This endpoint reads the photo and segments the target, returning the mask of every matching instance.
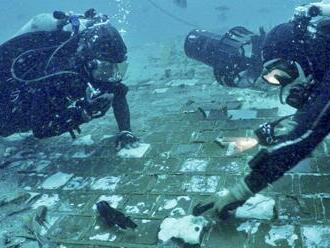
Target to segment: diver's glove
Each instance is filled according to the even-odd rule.
[[[198,216],[202,214],[207,211],[211,211],[217,215],[221,219],[226,219],[228,216],[230,211],[234,210],[238,207],[244,204],[250,197],[254,195],[249,188],[243,179],[231,188],[220,191],[211,196],[201,203],[198,203],[193,209],[193,215]]]
[[[136,137],[132,132],[128,131],[120,131],[117,135],[115,143],[116,143],[116,149],[119,150],[123,148],[136,148],[138,145],[139,138]]]

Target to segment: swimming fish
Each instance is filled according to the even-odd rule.
[[[215,6],[215,10],[221,12],[225,12],[230,10],[231,9],[227,6],[225,5],[221,5],[216,7]]]
[[[173,0],[174,4],[181,8],[187,8],[187,0],[174,0],[174,2]]]
[[[113,208],[105,201],[101,201],[96,204],[97,208],[98,211],[100,215],[109,227],[116,225],[123,229],[132,228],[130,229],[135,229],[137,226],[130,218],[123,213],[118,210]]]

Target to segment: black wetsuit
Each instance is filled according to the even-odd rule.
[[[251,190],[255,193],[265,188],[269,184],[277,180],[310,154],[317,146],[330,132],[330,42],[330,38],[321,37],[323,39],[314,39],[300,47],[290,54],[283,46],[278,46],[281,50],[283,47],[283,53],[279,52],[276,56],[286,59],[295,60],[301,64],[307,75],[311,73],[317,82],[312,90],[310,99],[305,104],[295,115],[296,126],[289,134],[285,136],[281,143],[277,144],[273,147],[260,151],[250,162],[250,166],[252,170],[245,180]],[[274,52],[273,48],[268,52]]]
[[[62,48],[57,51],[47,66],[50,57],[58,46],[70,38],[71,33],[62,31],[47,32],[43,31],[23,34],[8,41],[0,46],[0,136],[7,136],[19,132],[32,130],[34,135],[39,138],[50,137],[74,130],[87,121],[84,117],[85,109],[88,104],[86,100],[86,89],[89,82],[101,93],[113,93],[114,97],[112,105],[115,117],[120,131],[126,130],[130,132],[130,117],[129,108],[126,99],[127,87],[120,82],[114,83],[93,81],[86,69],[86,61],[81,57],[77,55],[79,40],[78,36],[73,38]],[[18,58],[14,67],[14,72],[17,77],[26,79],[26,81],[21,81],[14,79],[11,71],[13,62]],[[32,79],[45,77],[42,81],[27,81]],[[54,73],[60,73],[51,77],[45,76]],[[75,73],[61,73],[64,71]]]

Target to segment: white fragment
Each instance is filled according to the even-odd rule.
[[[237,229],[237,231],[243,231],[247,233],[248,234],[255,234],[258,230],[259,227],[261,223],[253,220],[249,220],[241,224],[240,225]]]
[[[201,172],[205,171],[209,161],[200,159],[196,159],[188,158],[183,164],[180,171],[185,172],[197,172],[195,171]]]
[[[290,225],[284,225],[282,226],[272,226],[272,227],[267,236],[265,236],[265,242],[270,245],[273,246],[277,246],[276,241],[282,240],[286,240],[287,241],[289,246],[293,247],[295,242],[298,238],[298,237],[294,232],[294,226]]]
[[[58,172],[49,177],[42,183],[41,187],[45,189],[56,189],[63,186],[64,185],[73,177],[73,174],[69,174],[61,172]]]
[[[208,177],[200,176],[193,176],[190,181],[183,184],[184,189],[188,192],[205,192],[212,193],[216,191],[218,183],[220,179],[218,176],[212,176]]]
[[[183,200],[188,201],[192,199],[188,196],[180,196],[178,197],[177,198],[178,201]]]
[[[94,142],[91,135],[90,134],[82,137],[77,138],[79,139],[74,140],[72,144],[78,146],[89,146],[94,144]]]
[[[186,213],[184,209],[179,207],[174,209],[170,212],[170,216],[184,216]]]
[[[58,194],[54,194],[50,196],[51,195],[45,194],[41,196],[41,198],[36,201],[32,206],[33,209],[37,209],[40,206],[46,206],[47,208],[51,208],[53,206],[59,201],[59,197]]]
[[[131,206],[129,205],[125,207],[125,209],[126,213],[133,214],[138,214],[140,213],[140,209],[136,206]]]
[[[152,94],[153,93],[154,94],[159,94],[166,93],[167,92],[169,88],[161,88],[153,90]]]
[[[105,177],[95,181],[91,186],[91,189],[96,190],[106,190],[113,191],[116,189],[117,185],[119,182],[121,178],[120,177],[108,176],[110,177]]]
[[[237,209],[235,213],[236,218],[245,218],[249,219],[253,218],[256,219],[271,220],[274,216],[274,212],[275,202],[272,198],[266,197],[260,194],[256,194],[255,196],[250,198],[245,204]]]
[[[173,79],[175,80],[171,80],[171,81],[165,84],[168,86],[173,86],[171,87],[184,85],[189,86],[193,86],[197,84],[198,82],[198,80],[196,79],[189,79],[191,80],[185,79]]]
[[[184,240],[184,242],[191,244],[199,244],[201,239],[201,234],[204,228],[207,226],[208,222],[205,218],[201,216],[197,217],[190,215],[179,219],[171,218],[165,218],[160,227],[160,231],[158,234],[158,238],[164,242],[168,241],[172,238],[180,238]]]
[[[302,229],[302,234],[304,243],[304,247],[326,248],[330,247],[330,241],[329,236],[330,230],[330,226],[312,225],[307,225],[309,226],[304,226]]]
[[[101,141],[111,138],[115,137],[113,136],[115,135],[103,135],[101,139]]]
[[[171,199],[173,200],[167,200],[165,203],[163,208],[167,210],[175,208],[177,205],[177,200],[175,199]]]
[[[116,239],[116,235],[113,235],[109,233],[104,233],[106,234],[98,234],[89,238],[89,240],[107,241],[111,241],[111,242],[115,240]]]
[[[226,156],[231,156],[235,154],[236,152],[237,154],[237,150],[235,142],[229,142],[228,147],[226,152]]]
[[[13,154],[17,151],[17,148],[15,147],[7,147],[4,152],[3,156],[6,157],[7,157]]]
[[[73,177],[66,185],[63,189],[64,190],[80,190],[87,187],[95,181],[95,178],[93,177],[86,177],[88,178],[80,177]]]
[[[38,160],[36,171],[39,172],[40,172],[51,164],[51,161],[47,160],[40,160],[39,162]]]
[[[109,196],[104,195],[100,196],[98,200],[97,201],[97,202],[104,201],[108,202],[111,207],[116,208],[118,207],[120,202],[123,200],[123,197],[118,195],[113,195]],[[93,208],[93,210],[96,210],[96,205],[94,205]]]
[[[118,154],[121,158],[142,158],[144,155],[148,150],[150,148],[150,144],[141,143],[137,148],[124,148],[119,151]]]
[[[72,158],[80,158],[78,159],[83,158],[87,158],[91,156],[91,154],[92,156],[94,152],[87,153],[84,151],[77,151],[79,152],[75,152],[72,156]]]
[[[135,214],[141,213],[141,212],[144,207],[145,209],[145,205],[146,206],[144,202],[140,202],[138,203],[134,206],[127,205],[125,208],[126,213]],[[149,210],[147,209],[142,212],[142,213],[146,213],[145,214],[149,212]]]

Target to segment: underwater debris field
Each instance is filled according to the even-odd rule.
[[[145,145],[133,152],[118,154],[113,145],[113,137],[109,134],[116,133],[111,112],[96,122],[82,126],[82,133],[74,142],[69,135],[39,141],[28,135],[16,135],[2,139],[0,147],[1,160],[0,203],[0,236],[10,248],[16,244],[22,247],[37,247],[37,238],[27,227],[39,206],[47,206],[46,224],[39,233],[58,247],[179,247],[178,243],[173,241],[163,245],[158,239],[161,223],[168,216],[177,217],[190,214],[194,204],[214,192],[235,183],[240,177],[248,172],[247,161],[258,150],[257,146],[249,150],[240,149],[232,138],[250,137],[253,129],[265,121],[284,114],[291,110],[278,107],[277,93],[238,89],[227,89],[214,82],[210,69],[187,59],[182,53],[177,43],[165,44],[147,44],[143,47],[131,48],[130,67],[127,84],[131,87],[128,97],[131,109],[132,127]],[[267,190],[261,192],[261,196],[240,212],[244,219],[233,219],[225,223],[212,224],[202,235],[200,247],[329,247],[329,219],[330,197],[328,193],[329,169],[325,163],[329,158],[327,138],[310,159],[306,160]],[[114,207],[126,213],[139,226],[133,230],[123,230],[117,227],[108,228],[97,215],[95,203],[106,199]],[[266,218],[247,216],[245,211],[252,211],[261,206],[265,207]],[[228,141],[221,146],[213,141],[219,136]],[[158,54],[145,54],[140,51],[159,50]]]

